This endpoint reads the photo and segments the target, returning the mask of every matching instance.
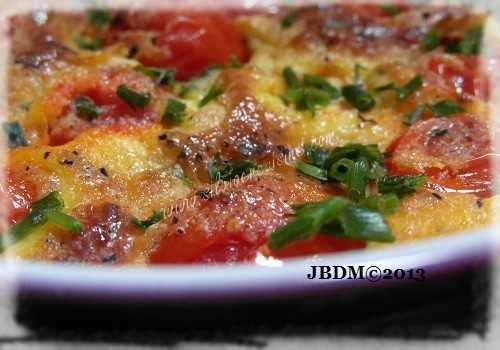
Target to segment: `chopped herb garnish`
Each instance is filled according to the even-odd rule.
[[[171,124],[175,125],[179,125],[183,123],[185,119],[185,115],[186,105],[178,100],[172,99],[168,99],[164,114],[163,113],[162,121]]]
[[[481,49],[483,34],[483,26],[478,26],[473,28],[465,33],[463,38],[460,42],[457,47],[457,51],[464,54],[469,55],[476,55],[480,53]]]
[[[337,147],[331,152],[326,164],[328,166],[341,159],[346,158],[352,160],[357,160],[361,157],[365,158],[373,162],[382,162],[382,155],[376,144],[372,144],[364,145],[356,143],[351,144],[347,144],[343,146]]]
[[[213,183],[219,181],[228,181],[240,176],[248,175],[252,171],[260,168],[257,164],[252,161],[248,160],[230,161],[225,161],[221,160],[220,156],[216,155],[214,159],[210,161],[207,168],[209,180]]]
[[[337,88],[332,85],[325,79],[316,75],[304,74],[302,82],[292,68],[286,66],[283,71],[283,75],[288,87],[282,95],[281,97],[285,102],[294,104],[297,110],[308,110],[314,117],[317,106],[327,106],[331,100],[339,97],[339,92]]]
[[[143,108],[149,103],[151,98],[151,94],[146,92],[138,92],[131,89],[126,86],[123,84],[118,86],[116,94],[131,107],[134,108]]]
[[[431,110],[435,117],[444,117],[464,112],[465,110],[463,107],[453,101],[449,100],[444,100],[438,102],[431,105],[430,106]]]
[[[426,105],[417,105],[417,106],[414,110],[404,117],[403,122],[404,124],[409,126],[412,125],[418,121],[421,117],[424,111],[425,111]]]
[[[170,85],[175,82],[175,69],[165,69],[152,67],[138,66],[133,69],[153,79],[156,85]]]
[[[441,41],[441,34],[435,29],[433,29],[426,34],[420,44],[421,49],[425,51],[431,51],[437,48],[439,45]]]
[[[330,98],[332,99],[336,99],[342,96],[338,88],[334,86],[324,78],[319,76],[308,74],[304,74],[303,79],[303,81],[304,85],[314,87],[318,89],[326,92],[330,94]]]
[[[365,91],[361,85],[347,85],[342,88],[342,94],[348,103],[357,109],[362,112],[368,111],[374,107],[376,103],[372,95]]]
[[[330,154],[330,151],[320,146],[316,145],[305,145],[304,148],[305,158],[308,163],[320,168],[325,168],[326,161]]]
[[[78,220],[71,216],[66,214],[62,211],[52,209],[54,210],[48,210],[45,214],[49,223],[57,226],[61,228],[72,232],[77,233],[82,232],[83,228],[81,224]]]
[[[285,80],[288,87],[291,88],[299,88],[303,85],[297,75],[291,67],[285,67],[283,70],[283,76]]]
[[[97,27],[102,27],[108,24],[111,20],[111,16],[108,10],[104,9],[96,9],[89,11],[89,23]]]
[[[216,84],[215,84],[213,85],[212,85],[206,95],[199,101],[198,106],[201,107],[205,106],[207,104],[212,100],[216,98],[223,93],[222,89]]]
[[[316,166],[301,161],[297,161],[295,165],[297,170],[302,173],[317,179],[321,181],[327,181],[328,179],[326,170]]]
[[[97,50],[101,48],[103,42],[102,38],[98,37],[94,38],[86,38],[79,36],[81,37],[77,37],[74,39],[75,43],[80,49],[85,50],[89,50],[93,51]]]
[[[18,121],[12,122],[3,122],[2,126],[7,139],[8,148],[12,148],[28,146],[28,143],[26,139],[22,128]]]
[[[363,206],[372,209],[377,210],[384,214],[392,214],[398,211],[400,203],[399,198],[396,194],[392,193],[387,193],[389,194],[375,195],[369,196],[361,200],[360,203]]]
[[[393,83],[389,83],[375,88],[375,92],[380,92],[387,91],[391,90],[395,92],[397,97],[400,101],[404,100],[412,94],[421,87],[422,87],[423,83],[422,77],[420,75],[416,75],[415,77],[406,84],[402,86],[398,86]]]
[[[402,11],[402,9],[396,6],[389,4],[385,4],[380,6],[381,10],[383,10],[388,15],[393,17],[401,13]]]
[[[98,107],[92,99],[86,96],[77,96],[74,100],[74,104],[78,117],[87,120],[91,120],[97,118],[102,111],[102,109]]]
[[[294,11],[292,12],[291,12],[284,17],[281,22],[281,26],[283,29],[288,28],[291,26],[297,21],[299,16],[298,12]]]
[[[154,211],[152,215],[148,218],[144,220],[140,220],[134,216],[131,220],[132,225],[133,224],[140,229],[144,231],[151,226],[158,223],[159,222],[164,219],[164,213],[161,211]]]
[[[333,197],[322,202],[316,203],[309,203],[299,207],[296,209],[295,216],[288,224],[275,230],[270,236],[268,240],[269,247],[274,250],[282,247],[294,241],[308,238],[317,233],[321,233],[370,241],[390,242],[394,241],[394,237],[382,214],[374,210],[362,207],[342,197]]]
[[[395,90],[397,97],[400,101],[404,100],[412,94],[421,87],[422,87],[423,83],[422,77],[420,75],[416,75],[413,79],[403,86],[396,88]]]
[[[401,196],[415,192],[416,189],[426,183],[426,179],[425,175],[403,175],[401,176],[386,176],[379,180],[378,185],[379,192],[384,194],[387,193],[393,193],[399,196]]]
[[[0,245],[0,252],[7,246],[13,245],[23,239],[32,232],[35,228],[48,222],[69,231],[77,233],[82,231],[83,227],[78,220],[62,212],[64,205],[61,195],[57,192],[51,192],[46,196],[37,201],[32,204],[30,211],[26,216],[10,228],[4,236],[4,242],[8,243],[5,245]]]

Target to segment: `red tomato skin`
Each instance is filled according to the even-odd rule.
[[[491,144],[488,129],[478,120],[466,114],[443,118],[433,118],[416,123],[404,134],[398,138],[386,150],[392,155],[386,161],[386,166],[390,175],[413,175],[421,173],[418,169],[399,164],[396,160],[399,152],[406,152],[410,150],[419,150],[448,164],[442,168],[434,167],[425,167],[424,171],[428,178],[427,187],[432,190],[446,192],[471,193],[481,197],[490,197],[493,193],[493,165],[500,159],[498,155],[491,152]],[[454,141],[447,144],[432,142],[427,133],[434,125],[454,125],[449,136]],[[460,148],[464,152],[452,153]],[[448,144],[450,152],[445,148]],[[456,146],[463,143],[462,147]]]
[[[316,254],[320,254],[353,250],[366,248],[366,242],[352,239],[335,237],[319,234],[318,234],[308,239],[293,242],[286,246],[275,251],[271,251],[270,256],[277,258],[286,258],[308,256]]]
[[[429,72],[436,74],[444,80],[446,84],[456,92],[458,96],[465,94],[488,100],[490,96],[489,80],[481,71],[481,67],[484,67],[485,62],[481,58],[476,56],[454,55],[451,57],[440,55],[433,55],[428,62],[428,67]]]
[[[242,62],[248,61],[249,53],[245,41],[236,29],[228,16],[220,13],[188,13],[184,14],[166,13],[156,18],[147,18],[133,22],[128,26],[134,29],[146,29],[158,31],[153,44],[161,51],[157,52],[150,51],[139,54],[138,59],[144,65],[160,67],[175,68],[177,80],[188,80],[204,71],[209,66],[229,63],[232,56]]]
[[[4,184],[0,185],[2,201],[2,207],[5,203],[7,224],[12,225],[21,219],[28,213],[31,206],[37,195],[37,189],[35,185],[18,174],[7,170]]]

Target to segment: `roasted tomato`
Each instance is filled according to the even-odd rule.
[[[453,90],[458,96],[466,94],[484,99],[488,99],[490,94],[489,87],[489,81],[483,71],[487,71],[481,58],[476,56],[456,55],[441,55],[433,55],[428,61],[428,70],[427,74],[432,82],[433,79],[445,83],[447,87]]]
[[[324,199],[326,195],[321,186],[308,180],[302,180],[294,174],[292,178],[277,176],[264,175],[231,186],[230,190],[218,194],[204,193],[191,205],[172,217],[165,235],[150,256],[150,263],[191,263],[195,262],[216,263],[244,261],[253,261],[261,250],[267,255],[265,247],[268,235],[275,229],[285,224],[291,211],[286,201],[297,202],[306,202]],[[311,254],[360,248],[365,243],[320,236],[309,241],[298,242],[275,253],[279,258],[300,254]]]
[[[176,78],[180,80],[187,80],[198,74],[211,65],[226,64],[233,57],[244,63],[248,58],[248,51],[245,43],[227,15],[216,13],[188,13],[184,14],[168,13],[158,14],[136,14],[129,16],[125,25],[128,30],[147,30],[155,32],[152,47],[145,47],[139,51],[137,58],[140,62],[146,65],[160,67],[176,68]]]
[[[2,201],[1,205],[6,207],[6,214],[7,222],[11,225],[15,223],[27,214],[37,194],[37,190],[35,185],[24,178],[19,174],[8,170],[6,173],[5,181],[2,185],[0,181],[0,193]]]
[[[50,145],[60,145],[72,140],[84,130],[93,126],[122,123],[127,124],[135,124],[154,119],[154,114],[146,108],[134,108],[129,105],[117,95],[117,87],[122,84],[135,91],[143,93],[152,93],[155,87],[151,79],[132,70],[114,69],[104,69],[100,70],[93,70],[68,77],[45,96],[44,101],[45,110],[49,125]],[[75,100],[78,96],[92,99],[99,110],[99,115],[92,119],[79,117],[75,110]]]
[[[386,163],[392,175],[424,173],[428,176],[429,186],[438,190],[469,193],[474,193],[480,196],[489,196],[492,191],[492,163],[497,156],[492,153],[489,131],[482,121],[469,115],[465,114],[447,118],[434,118],[419,122],[414,125],[393,144],[389,149],[392,154]]]
[[[280,249],[270,253],[271,256],[279,258],[283,258],[305,256],[316,254],[361,249],[366,247],[366,242],[358,240],[343,238],[338,238],[320,234],[317,234],[311,238],[294,242]]]

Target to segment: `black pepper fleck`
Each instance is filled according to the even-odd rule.
[[[166,134],[162,134],[158,136],[158,139],[161,140],[166,140],[167,139],[167,135]]]
[[[100,168],[100,173],[105,176],[108,177],[108,173],[106,169],[104,168]]]
[[[442,196],[437,193],[433,193],[435,192],[431,193],[433,197],[434,197],[439,200],[442,200],[443,198]]]
[[[49,151],[46,151],[44,154],[43,158],[46,159],[49,157],[50,153]]]

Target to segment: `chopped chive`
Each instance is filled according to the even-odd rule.
[[[463,38],[460,42],[457,47],[458,52],[468,55],[476,55],[480,53],[481,49],[482,42],[483,36],[483,26],[478,26],[471,29],[465,33]]]
[[[421,87],[423,86],[423,81],[421,76],[420,75],[416,75],[413,79],[403,86],[396,88],[396,93],[398,100],[402,101],[408,97]]]
[[[198,107],[202,107],[209,103],[212,100],[216,98],[223,93],[222,89],[216,84],[215,84],[210,87],[210,88],[206,95],[199,101],[198,106]]]
[[[288,66],[284,68],[282,73],[285,80],[289,88],[300,88],[302,85],[297,75],[292,68]]]
[[[337,220],[322,227],[321,233],[327,234],[339,237],[343,237],[367,241],[390,243],[394,242],[395,238],[389,226],[386,222],[383,215],[379,211],[363,207],[353,203],[348,205],[340,211]]]
[[[18,121],[12,122],[5,122],[1,125],[6,136],[8,147],[11,148],[21,147],[28,146],[28,143],[26,139],[22,128]]]
[[[321,181],[327,181],[328,179],[326,170],[310,164],[301,161],[297,161],[295,165],[297,170],[302,173],[317,179]]]
[[[102,109],[98,107],[92,99],[86,96],[77,96],[74,100],[74,104],[78,117],[87,120],[91,120],[97,118],[100,113],[102,113]]]
[[[138,92],[131,89],[126,86],[127,85],[121,84],[123,85],[119,85],[116,92],[118,96],[132,108],[143,108],[149,103],[151,98],[151,94],[146,92]]]
[[[402,13],[402,9],[396,6],[389,4],[382,4],[384,5],[380,5],[381,10],[385,12],[388,15],[392,17],[393,17],[401,13]]]
[[[173,99],[168,99],[164,114],[163,113],[162,121],[168,123],[175,125],[179,125],[183,123],[185,119],[185,115],[186,105],[180,101]]]
[[[268,240],[268,246],[273,250],[281,248],[295,241],[309,238],[317,233],[322,233],[341,237],[345,237],[369,241],[390,242],[394,241],[394,237],[382,214],[380,212],[360,206],[342,197],[333,197],[322,202],[316,203],[310,203],[300,206],[296,209],[295,218],[289,221],[287,225],[283,226],[272,232]]]
[[[377,210],[384,214],[392,214],[398,211],[400,203],[399,198],[396,194],[392,193],[386,193],[388,194],[377,195],[373,195],[365,198],[360,201],[360,204],[365,207],[372,209]]]
[[[216,155],[213,160],[208,163],[207,170],[208,175],[209,179],[212,183],[219,181],[228,181],[233,179],[239,177],[250,174],[251,171],[256,170],[260,168],[255,162],[248,160],[229,161],[225,161],[221,160],[220,156]]]
[[[355,143],[351,143],[343,146],[337,147],[331,152],[326,162],[327,166],[329,166],[340,159],[345,158],[356,161],[361,157],[363,157],[373,162],[382,162],[382,155],[377,144],[370,144],[366,145]]]
[[[400,176],[386,176],[379,180],[378,185],[379,192],[384,194],[389,193],[393,193],[399,196],[401,196],[415,192],[417,188],[422,186],[426,183],[426,179],[425,175],[404,175]]]
[[[45,213],[48,222],[64,229],[72,232],[77,233],[82,232],[83,228],[82,224],[76,219],[72,216],[68,215],[61,211],[52,209],[53,210],[49,210]]]
[[[161,211],[154,211],[152,215],[148,218],[144,220],[140,220],[134,216],[131,220],[132,225],[133,224],[140,229],[144,231],[151,226],[158,223],[159,222],[164,219],[164,213]]]
[[[83,229],[78,220],[62,212],[64,205],[61,195],[57,192],[51,192],[46,196],[37,201],[32,204],[30,211],[27,215],[10,228],[4,236],[4,241],[8,244],[0,246],[0,251],[20,241],[30,234],[35,228],[49,222],[70,231],[79,232]]]
[[[363,90],[362,86],[358,85],[347,85],[342,88],[342,94],[348,103],[357,109],[362,112],[368,111],[374,107],[376,103],[372,95],[367,92]]]
[[[155,85],[170,85],[175,82],[175,69],[166,69],[151,67],[142,66],[138,66],[133,69],[151,78],[155,81]]]
[[[281,28],[284,29],[291,27],[294,23],[298,20],[299,16],[298,12],[294,11],[289,13],[282,19],[281,24]]]
[[[425,51],[431,51],[437,48],[439,45],[441,41],[441,34],[435,29],[433,29],[426,34],[420,44],[421,49]]]
[[[326,160],[327,160],[330,153],[330,151],[320,146],[316,145],[304,145],[304,148],[305,158],[307,162],[317,167],[321,168],[325,168]]]
[[[303,78],[304,84],[304,85],[314,87],[320,90],[327,92],[330,96],[331,99],[335,99],[340,98],[341,94],[338,88],[334,86],[324,78],[319,76],[308,74],[304,74]]]
[[[431,105],[430,106],[431,110],[435,117],[445,117],[456,114],[461,113],[462,113],[466,110],[464,108],[455,102],[450,100],[443,100],[438,102]]]
[[[93,38],[86,38],[79,36],[74,39],[75,43],[80,49],[94,51],[100,49],[103,43],[103,39],[99,37]]]
[[[106,25],[110,22],[111,18],[111,16],[108,10],[104,9],[96,9],[89,11],[88,19],[90,24],[96,27],[102,27]]]

